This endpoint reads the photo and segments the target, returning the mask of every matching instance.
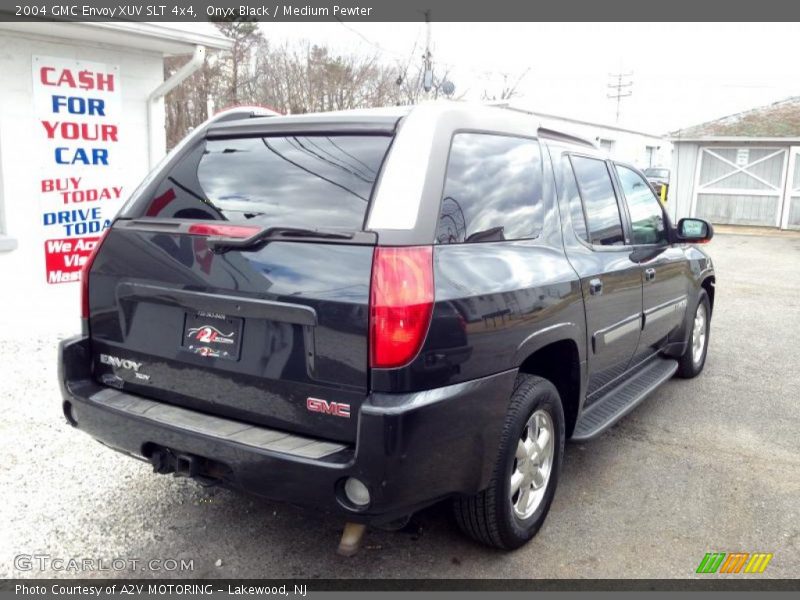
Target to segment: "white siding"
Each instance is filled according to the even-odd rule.
[[[561,131],[567,132],[588,139],[599,146],[610,149],[611,158],[630,163],[642,169],[652,166],[662,166],[669,167],[672,150],[672,145],[668,139],[660,136],[620,129],[600,124],[577,122],[567,118],[561,118],[549,115],[540,117],[543,125]],[[648,151],[648,147],[653,147],[654,151]]]
[[[18,249],[0,253],[0,273],[3,283],[1,294],[5,327],[29,331],[75,331],[79,329],[79,283],[46,284],[41,214],[37,207],[40,177],[37,156],[41,125],[34,113],[32,98],[32,58],[34,54],[119,65],[121,80],[123,117],[120,123],[120,149],[125,167],[120,183],[123,187],[123,197],[127,196],[148,170],[146,97],[163,79],[162,54],[135,50],[87,45],[78,40],[71,41],[37,36],[16,34],[3,31],[0,37],[0,73],[4,74],[0,90],[0,191],[5,233],[18,240]]]
[[[690,216],[691,204],[694,191],[694,180],[696,171],[698,152],[698,145],[691,143],[675,143],[672,158],[671,178],[668,193],[667,209],[674,222],[681,218]]]

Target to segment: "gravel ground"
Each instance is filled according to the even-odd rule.
[[[0,506],[0,577],[67,576],[322,577],[443,577],[466,578],[558,577],[637,578],[691,577],[703,554],[710,551],[767,551],[775,555],[764,576],[790,578],[800,574],[800,420],[798,416],[800,307],[800,237],[719,235],[709,247],[719,275],[708,362],[704,374],[693,381],[671,380],[610,431],[589,444],[568,444],[564,471],[548,521],[533,542],[515,553],[500,553],[477,546],[459,534],[446,506],[437,506],[418,514],[406,530],[396,533],[368,531],[361,553],[347,560],[334,554],[342,524],[338,519],[225,491],[203,488],[189,481],[153,475],[149,466],[114,453],[68,427],[61,416],[56,379],[56,338],[0,339],[2,370],[0,393],[6,408],[0,431],[2,502]],[[192,572],[137,571],[105,572],[22,571],[15,568],[15,555],[41,553],[61,558],[192,559]]]

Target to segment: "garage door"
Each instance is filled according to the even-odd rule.
[[[786,190],[786,200],[783,210],[783,217],[782,228],[800,229],[800,147],[791,147],[790,152],[789,172],[790,178]]]
[[[788,153],[786,148],[751,147],[706,147],[700,149],[700,168],[695,200],[695,214],[714,223],[765,226],[775,226],[779,224],[780,212],[784,191],[785,162]]]

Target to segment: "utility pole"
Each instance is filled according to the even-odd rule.
[[[431,48],[431,38],[432,34],[431,30],[430,13],[429,9],[424,12],[426,27],[426,45],[423,60],[424,65],[423,72],[423,88],[427,95],[433,87],[432,55]]]
[[[615,74],[608,74],[612,82],[608,84],[608,88],[615,91],[615,93],[608,93],[607,98],[616,100],[616,122],[619,123],[621,99],[632,95],[632,91],[628,88],[631,88],[633,84],[632,80],[628,80],[633,76],[633,72],[622,72]]]

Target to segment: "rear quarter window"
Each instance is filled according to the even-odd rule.
[[[155,193],[147,199],[139,216],[191,219],[211,219],[248,222],[266,226],[361,229],[379,171],[391,141],[389,136],[312,135],[252,137],[206,141],[192,151],[164,176]]]
[[[574,173],[568,156],[564,155],[561,159],[561,187],[562,193],[568,204],[573,229],[580,239],[589,243],[589,237],[585,217],[581,200]]]
[[[538,141],[534,139],[479,133],[457,133],[452,139],[437,230],[436,241],[440,244],[523,239],[536,237],[540,233],[543,221],[542,184],[542,160]]]
[[[578,185],[581,198],[584,205],[590,239],[592,244],[599,245],[624,245],[624,239],[620,212],[611,178],[604,160],[579,156],[572,156],[571,160]]]

